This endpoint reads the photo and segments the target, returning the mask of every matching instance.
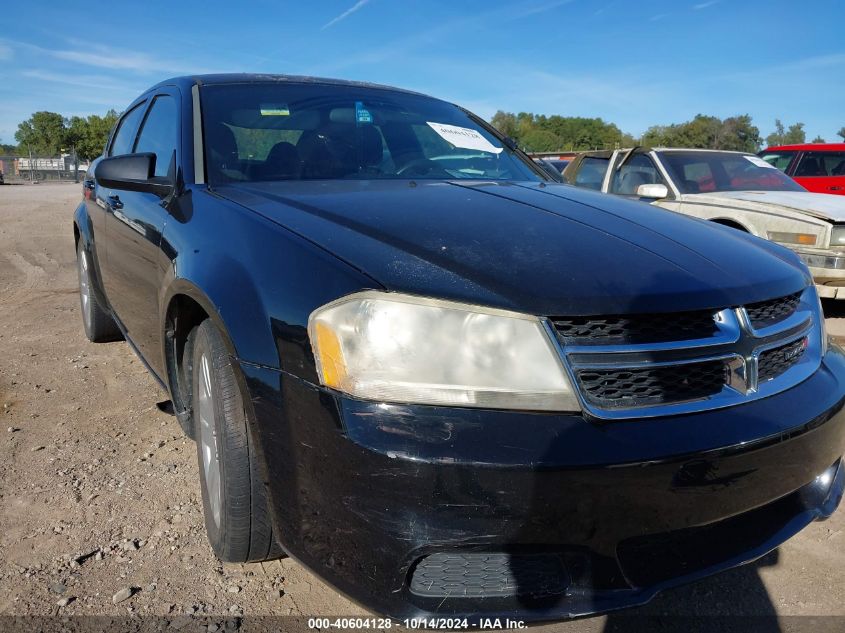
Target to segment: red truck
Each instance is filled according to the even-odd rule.
[[[845,195],[845,143],[833,143],[829,144],[800,144],[769,147],[758,154],[762,158],[787,174],[808,190],[813,192]]]

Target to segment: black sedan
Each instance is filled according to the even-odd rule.
[[[284,76],[223,75],[176,78],[146,91],[123,113],[95,170],[93,194],[78,206],[74,218],[84,328],[91,341],[127,340],[166,391],[185,433],[196,438],[206,527],[213,549],[223,561],[260,561],[286,552],[363,605],[399,620],[438,614],[472,622],[494,616],[546,621],[644,603],[660,590],[755,559],[837,507],[843,492],[845,354],[827,339],[813,280],[795,255],[774,243],[633,202],[553,183],[544,171],[476,116],[454,105],[415,93],[375,85]]]

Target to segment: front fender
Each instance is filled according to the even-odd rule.
[[[263,303],[250,277],[238,262],[226,257],[187,257],[171,268],[162,288],[160,322],[166,327],[166,318],[175,297],[180,295],[188,297],[199,304],[223,335],[229,354],[235,358],[271,367],[278,367],[278,355],[274,353],[274,344],[269,327],[264,326],[269,320]],[[175,276],[178,269],[180,276]]]
[[[245,208],[208,193],[199,191],[194,194],[194,208],[186,222],[168,222],[163,233],[162,247],[172,264],[165,273],[159,299],[161,308],[160,323],[166,327],[168,311],[175,296],[184,294],[197,302],[227,337],[231,355],[240,361],[285,371],[312,382],[316,380],[316,370],[307,337],[307,319],[315,308],[360,289],[381,289],[373,280],[297,234]]]
[[[92,219],[88,211],[87,204],[83,199],[74,211],[73,221],[75,229],[75,247],[81,243],[88,254],[93,269],[88,272],[91,278],[91,289],[96,299],[100,305],[111,312],[111,308],[103,288],[99,252]]]

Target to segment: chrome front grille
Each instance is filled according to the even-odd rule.
[[[685,340],[712,336],[716,330],[712,310],[667,314],[663,313],[615,316],[555,318],[552,322],[557,332],[567,343],[582,344],[632,343],[644,343],[665,340]]]
[[[814,287],[802,292],[758,303],[709,311],[596,317],[550,318],[546,325],[554,335],[573,383],[577,388],[584,410],[594,417],[612,419],[680,414],[731,406],[781,392],[807,378],[818,368],[821,359],[820,316]]]
[[[758,381],[762,382],[775,379],[782,374],[799,361],[806,349],[807,343],[806,336],[796,341],[762,352],[759,357],[758,364]]]
[[[756,303],[745,306],[748,317],[752,325],[757,328],[764,327],[778,322],[788,317],[796,311],[801,298],[801,293],[793,293],[793,294],[775,299]]]

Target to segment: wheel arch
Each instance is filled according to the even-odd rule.
[[[727,218],[719,217],[717,218],[709,218],[710,221],[723,226],[727,226],[747,233],[752,233],[752,231],[747,227],[733,218]]]
[[[266,352],[273,354],[275,349],[268,319],[262,317],[264,309],[251,283],[243,275],[233,280],[230,274],[239,267],[224,265],[230,273],[225,282],[214,281],[220,278],[215,266],[201,267],[205,283],[186,277],[175,278],[168,286],[161,303],[163,307],[161,318],[163,353],[168,388],[176,411],[183,411],[190,407],[190,395],[181,379],[190,332],[206,319],[210,319],[220,333],[229,355],[237,361],[246,360],[270,366],[278,366],[278,355],[271,357]],[[239,362],[234,362],[235,374],[241,388],[247,393],[245,380],[239,367]],[[267,327],[261,327],[260,323],[267,323]]]

